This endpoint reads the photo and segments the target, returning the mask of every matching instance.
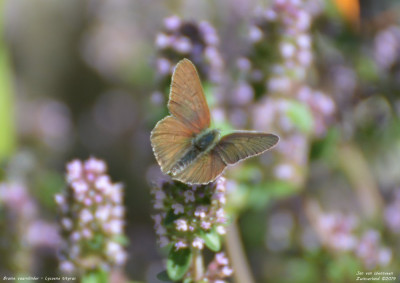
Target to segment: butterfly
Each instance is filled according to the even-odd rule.
[[[236,131],[221,138],[219,130],[210,128],[210,112],[196,68],[190,60],[184,58],[176,65],[172,78],[168,104],[170,115],[159,121],[152,131],[150,139],[154,154],[163,173],[171,175],[172,179],[188,184],[206,184],[214,180],[223,173],[225,168],[247,158],[263,153],[277,144],[279,137],[273,134],[251,131]]]

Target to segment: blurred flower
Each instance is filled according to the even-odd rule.
[[[239,82],[239,83],[233,94],[233,102],[239,105],[244,105],[249,103],[253,101],[254,95],[254,93],[252,87],[247,83],[243,81],[241,82]]]
[[[313,116],[314,123],[313,127],[315,136],[320,137],[324,135],[327,130],[327,126],[329,125],[332,120],[333,115],[336,107],[334,101],[328,96],[324,93],[320,91],[312,91],[309,87],[305,86],[299,90],[298,94],[298,99],[309,107]]]
[[[26,236],[28,240],[30,245],[36,247],[49,247],[54,249],[60,244],[61,240],[57,230],[57,226],[53,223],[49,223],[42,220],[37,220],[31,224],[28,228],[27,234]],[[44,234],[47,237],[43,237]]]
[[[366,268],[371,269],[375,268],[377,266],[387,266],[390,262],[392,258],[392,253],[390,249],[381,246],[380,241],[380,233],[375,230],[367,230],[363,235],[356,248],[356,254],[363,262]]]
[[[400,189],[398,189],[395,193],[394,199],[393,200],[385,209],[384,213],[384,217],[386,224],[390,230],[394,233],[399,234],[400,232]]]
[[[18,116],[19,128],[20,134],[29,138],[33,137],[40,141],[45,145],[53,150],[60,151],[64,151],[69,145],[72,139],[65,138],[71,135],[72,129],[71,113],[67,106],[62,102],[48,99],[41,101],[30,101],[21,99],[18,104],[19,110],[17,112]]]
[[[346,251],[353,250],[357,243],[357,238],[354,230],[358,224],[356,218],[353,216],[347,216],[337,213],[329,213],[325,214],[318,215],[317,223],[320,236],[323,244],[334,251]]]
[[[212,261],[208,265],[206,273],[205,278],[208,282],[220,283],[227,282],[223,280],[226,279],[232,275],[233,274],[233,270],[229,267],[229,261],[225,254],[223,253],[217,253]]]
[[[362,261],[363,265],[368,269],[372,269],[379,265],[380,266],[385,266],[390,263],[392,256],[391,250],[382,246],[380,238],[380,232],[372,229],[365,231],[361,237],[357,235],[356,230],[358,227],[358,220],[353,216],[346,216],[340,213],[323,213],[317,204],[311,201],[308,206],[311,222],[323,245],[333,252],[350,252]]]
[[[90,0],[89,10],[92,20],[89,27],[84,33],[81,48],[81,53],[83,58],[89,66],[98,71],[104,78],[114,81],[120,81],[126,78],[125,73],[127,69],[131,69],[135,54],[142,48],[142,41],[137,39],[141,37],[140,31],[137,28],[134,15],[135,8],[133,3],[129,1],[97,0]]]
[[[67,170],[66,179],[69,186],[63,194],[56,195],[55,199],[61,214],[61,223],[64,246],[60,260],[60,269],[66,273],[82,273],[97,268],[104,268],[108,269],[115,266],[123,266],[127,257],[122,244],[124,223],[123,190],[122,184],[113,184],[106,173],[107,167],[104,161],[91,157],[84,162],[74,160],[67,164]]]
[[[399,60],[400,56],[400,28],[397,26],[390,26],[385,29],[379,32],[376,36],[374,40],[374,46],[373,55],[376,62],[379,68],[383,70],[389,70],[395,63],[395,62]]]
[[[164,29],[155,37],[155,44],[158,50],[158,56],[155,61],[156,65],[158,89],[155,94],[162,92],[169,86],[170,78],[176,65],[180,59],[186,58],[191,60],[195,64],[201,78],[203,78],[214,83],[220,83],[222,78],[224,65],[224,61],[218,48],[219,42],[219,38],[214,28],[207,22],[203,21],[199,22],[182,20],[177,16],[172,16],[164,19]],[[154,96],[153,102],[157,103],[159,99]]]
[[[2,244],[0,246],[0,265],[4,268],[1,270],[16,274],[28,274],[32,272],[31,267],[33,263],[33,253],[35,248],[47,248],[54,249],[61,242],[57,232],[56,226],[52,224],[39,219],[38,211],[38,207],[35,201],[30,195],[27,189],[24,185],[15,183],[1,182],[0,187],[0,236]],[[45,233],[46,237],[42,237]]]

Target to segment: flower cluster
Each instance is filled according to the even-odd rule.
[[[353,252],[363,263],[366,268],[371,269],[377,266],[385,266],[389,264],[392,257],[391,250],[382,246],[380,239],[380,233],[375,230],[368,230],[363,233],[361,237],[358,237],[355,232],[358,224],[356,218],[352,216],[347,216],[337,213],[326,214],[322,213],[317,218],[316,229],[324,246],[333,251],[340,252],[346,251]]]
[[[106,163],[93,157],[83,162],[75,160],[67,164],[67,170],[66,179],[68,183],[68,189],[63,193],[55,196],[61,215],[61,221],[62,233],[65,241],[63,251],[60,260],[60,268],[63,272],[70,273],[84,272],[90,270],[101,268],[107,270],[114,266],[123,266],[127,257],[122,245],[124,220],[123,193],[123,185],[112,183],[106,172]]]
[[[289,95],[291,94],[296,83],[303,81],[306,77],[308,69],[312,64],[313,59],[312,46],[312,41],[309,32],[313,14],[307,8],[305,1],[275,0],[271,6],[265,10],[258,9],[249,30],[249,39],[252,43],[252,52],[245,58],[239,58],[237,62],[240,71],[247,75],[254,88],[257,92],[257,97],[263,95],[268,91]]]
[[[131,1],[117,1],[109,0],[99,1],[95,0],[88,3],[88,11],[92,17],[87,29],[84,31],[82,40],[81,51],[82,56],[86,63],[106,79],[113,81],[123,81],[127,79],[125,73],[127,68],[132,68],[132,63],[135,55],[142,46],[138,39],[138,35],[140,27],[136,24],[134,13],[136,9]]]
[[[263,131],[267,130],[278,134],[282,138],[273,154],[276,160],[273,170],[275,178],[289,182],[295,185],[301,185],[304,179],[304,166],[307,162],[310,138],[315,136],[319,137],[324,135],[335,111],[335,105],[332,99],[321,91],[312,89],[307,83],[307,75],[312,67],[313,60],[312,41],[310,33],[310,29],[313,17],[313,12],[309,11],[305,1],[275,0],[267,10],[259,10],[249,30],[249,36],[253,45],[252,52],[247,56],[238,59],[237,64],[242,75],[252,87],[254,96],[258,101],[253,112],[252,123],[255,129]]]
[[[224,62],[218,48],[219,42],[219,38],[214,28],[208,22],[204,21],[199,22],[183,20],[176,16],[172,16],[164,19],[164,30],[157,35],[155,40],[155,44],[158,50],[158,57],[156,61],[157,78],[160,91],[163,91],[165,87],[169,86],[169,80],[176,64],[181,59],[188,58],[195,64],[200,76],[207,79],[211,82],[220,82],[222,77]],[[162,101],[163,95],[158,91],[153,94],[152,99],[155,103]]]
[[[229,266],[229,261],[228,259],[223,252],[216,254],[213,260],[209,263],[205,276],[207,279],[206,283],[207,282],[220,283],[225,283],[224,279],[232,275],[233,271]]]
[[[225,197],[225,179],[221,177],[216,181],[208,185],[198,186],[188,186],[178,182],[165,182],[159,187],[155,187],[151,190],[154,197],[154,208],[160,212],[153,216],[156,233],[159,239],[159,243],[161,247],[165,246],[171,243],[176,250],[184,248],[194,248],[200,250],[204,249],[205,241],[205,235],[212,233],[221,235],[225,234],[225,226],[227,223],[227,217],[224,208],[226,200]]]

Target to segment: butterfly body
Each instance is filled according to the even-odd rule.
[[[195,161],[195,159],[206,153],[213,148],[218,140],[220,135],[218,130],[214,129],[207,129],[207,130],[199,134],[192,139],[192,145],[189,149],[176,164],[172,167],[171,172],[174,175],[183,170],[191,163]]]
[[[210,128],[210,113],[195,66],[189,60],[185,59],[177,64],[172,78],[170,95],[168,105],[171,115],[166,117],[157,123],[151,134],[150,138],[154,154],[164,174],[172,174],[172,178],[188,184],[206,184],[216,179],[228,165],[232,165],[249,157],[261,154],[276,145],[279,139],[276,135],[261,132],[249,131],[236,131],[221,138],[218,130]]]

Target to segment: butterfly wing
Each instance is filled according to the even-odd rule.
[[[191,146],[192,130],[187,127],[186,125],[176,118],[172,116],[168,116],[160,121],[159,121],[151,133],[151,137],[150,138],[152,147],[157,161],[160,166],[162,171],[166,174],[170,171],[177,161],[188,151]]]
[[[218,152],[214,148],[212,150],[200,156],[183,170],[174,175],[173,178],[185,183],[190,184],[206,184],[210,182],[215,180],[223,171],[227,165],[222,158]]]
[[[218,153],[225,162],[227,164],[231,165],[249,157],[257,155],[262,153],[276,145],[279,139],[279,137],[275,135],[261,132],[241,131],[242,132],[237,132],[224,136],[218,143],[215,148]]]
[[[193,133],[197,134],[210,126],[210,113],[197,71],[194,65],[188,59],[182,59],[177,65],[173,74],[169,99],[168,106],[170,113],[189,128]]]
[[[171,90],[168,105],[171,115],[160,121],[153,130],[151,134],[151,142],[155,156],[161,168],[164,173],[169,173],[176,163],[189,151],[192,146],[192,141],[195,136],[210,126],[210,115],[209,110],[195,66],[189,60],[185,59],[179,62],[172,77]],[[277,143],[279,138],[271,134],[244,131],[234,133],[223,137],[214,148],[196,158],[188,166],[174,174],[173,178],[188,184],[206,184],[216,179],[229,164],[233,164],[241,160],[261,153],[269,149]]]
[[[195,67],[189,60],[185,59],[178,63],[172,77],[171,88],[168,105],[171,115],[160,121],[153,130],[151,134],[151,144],[158,163],[165,174],[169,173],[173,167],[191,147],[191,143],[194,136],[210,126],[210,115],[208,106],[203,91],[200,80]]]

